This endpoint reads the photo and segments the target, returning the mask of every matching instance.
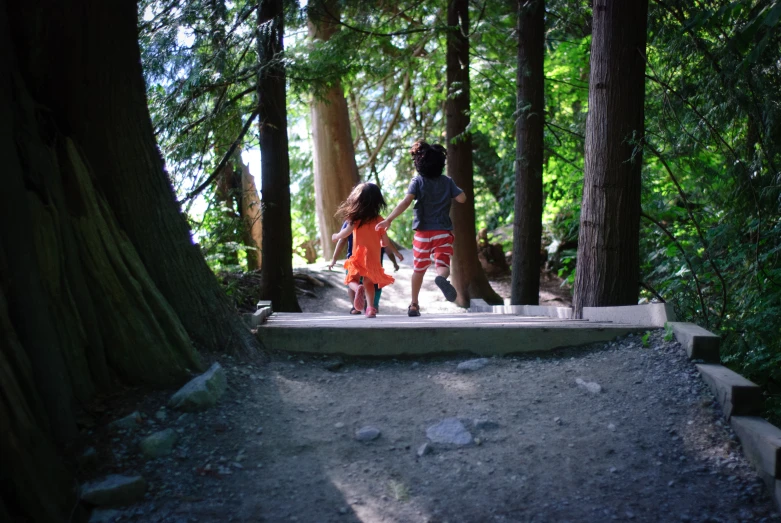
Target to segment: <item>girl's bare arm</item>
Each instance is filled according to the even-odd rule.
[[[331,262],[328,267],[329,271],[333,268],[336,263],[337,258],[340,254],[343,247],[346,242],[346,239],[339,239],[334,249],[333,256]]]
[[[385,230],[382,235],[382,242],[386,249],[390,250],[390,252],[394,254],[399,261],[403,261],[404,257],[396,248],[389,238]]]
[[[343,229],[338,233],[334,233],[332,236],[332,241],[337,241],[342,239],[346,239],[353,231],[353,224],[349,224],[348,226]]]

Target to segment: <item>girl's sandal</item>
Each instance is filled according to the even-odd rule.
[[[369,306],[368,308],[367,306],[365,317],[368,318],[375,318],[377,314],[377,309],[373,307]]]
[[[420,316],[420,308],[418,304],[416,303],[411,303],[408,307],[408,316],[411,317],[416,317]]]

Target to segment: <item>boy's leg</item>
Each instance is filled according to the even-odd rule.
[[[453,249],[452,245],[454,238],[451,233],[448,238],[440,238],[436,243],[432,245],[432,255],[434,262],[437,275],[435,279],[435,283],[442,292],[447,301],[454,302],[457,298],[457,291],[447,279],[450,274],[450,264],[453,253]]]
[[[419,304],[419,295],[422,284],[426,270],[421,271],[414,271],[411,277],[411,300],[413,304]]]
[[[375,283],[374,287],[375,291],[375,295],[373,303],[373,308],[378,309],[379,308],[379,304],[382,293],[382,289],[380,289]]]
[[[437,275],[441,276],[445,278],[448,278],[450,274],[450,270],[449,267],[442,266],[438,266],[436,269]]]

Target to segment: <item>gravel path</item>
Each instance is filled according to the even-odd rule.
[[[161,391],[113,409],[95,432],[101,465],[84,472],[84,480],[111,472],[142,473],[150,485],[145,502],[112,513],[106,521],[191,522],[568,522],[638,521],[747,522],[781,521],[762,485],[745,459],[708,390],[678,344],[664,341],[658,330],[644,344],[640,336],[534,356],[492,358],[465,373],[456,367],[471,357],[428,358],[412,360],[340,359],[274,353],[263,367],[222,358],[230,388],[217,407],[200,414],[158,414],[171,392]],[[150,461],[141,460],[136,449],[141,436],[170,426],[182,436],[172,456]],[[472,442],[464,446],[430,443],[426,430],[446,418],[470,432]],[[135,432],[113,432],[104,425],[134,409],[146,415],[143,427]],[[380,311],[407,305],[402,288],[397,299],[389,292]],[[322,302],[332,299],[344,289],[337,285],[320,290]],[[367,427],[379,429],[376,440],[364,429],[368,441],[357,441],[356,434]],[[435,292],[428,288],[430,303],[437,304]]]

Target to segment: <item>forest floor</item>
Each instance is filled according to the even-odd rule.
[[[172,391],[160,391],[113,403],[90,435],[100,457],[97,465],[84,471],[84,480],[110,473],[143,474],[149,485],[145,501],[123,509],[94,512],[96,521],[187,522],[568,522],[636,521],[748,522],[781,520],[710,393],[680,346],[657,331],[644,344],[639,336],[536,355],[491,358],[482,369],[460,373],[456,366],[472,355],[407,359],[344,359],[272,352],[269,363],[261,365],[220,357],[230,387],[218,405],[203,413],[182,415],[161,409]],[[310,266],[306,270],[336,284],[313,288],[315,295],[300,300],[306,312],[349,310],[340,272]],[[143,435],[171,427],[181,436],[172,456],[148,461],[138,456],[137,443]],[[473,443],[463,446],[432,444],[423,452],[428,428],[447,418],[457,418],[472,435]],[[384,291],[379,314],[407,312],[410,268],[401,267],[398,284]],[[420,301],[423,314],[456,309],[442,298],[428,275]],[[134,431],[111,431],[106,424],[134,410],[144,415],[142,427]],[[549,304],[568,303],[567,291],[549,280],[540,296]],[[380,436],[367,442],[356,439],[356,432],[367,426],[379,429]],[[593,392],[577,384],[578,379],[599,384],[602,391]],[[494,285],[505,296],[509,287],[506,281]]]

